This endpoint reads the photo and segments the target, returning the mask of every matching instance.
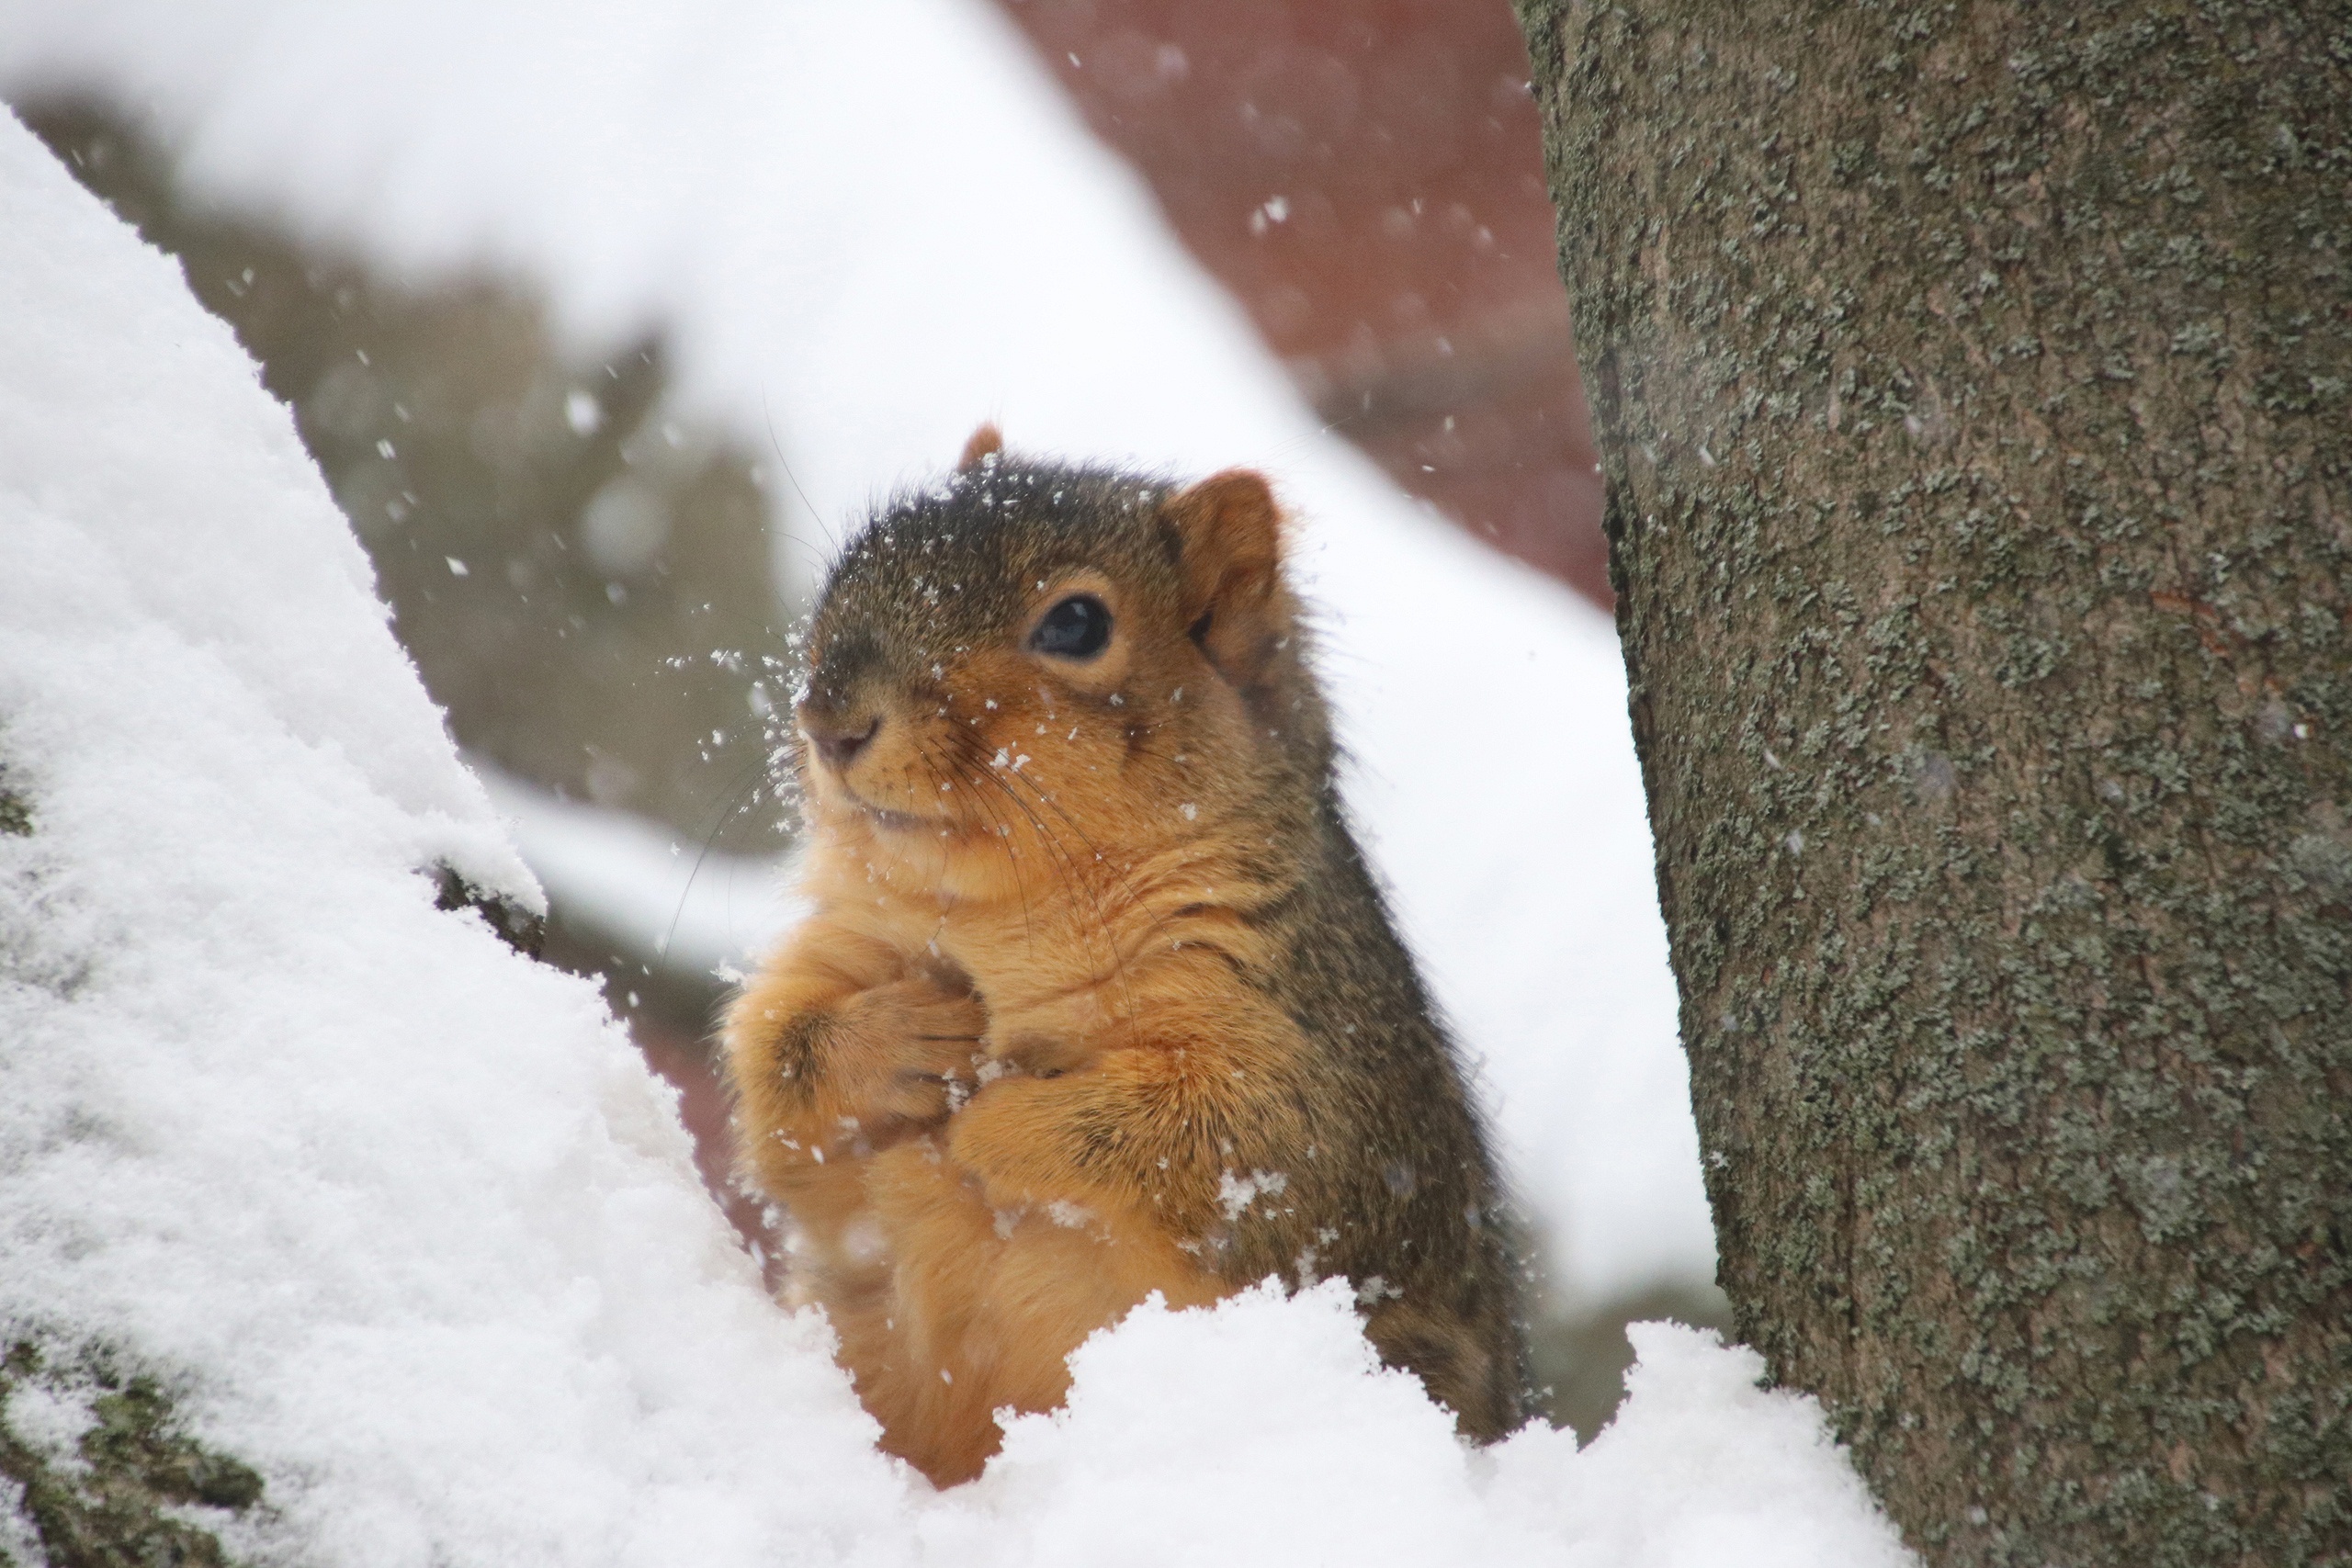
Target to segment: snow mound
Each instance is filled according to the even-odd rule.
[[[1623,1565],[1893,1568],[1910,1561],[1822,1429],[1811,1401],[1758,1389],[1761,1358],[1698,1331],[1663,1324],[1635,1327],[1642,1360],[1625,1412],[1580,1455],[1572,1434],[1537,1424],[1482,1455],[1464,1449],[1410,1377],[1382,1369],[1360,1335],[1345,1283],[1333,1280],[1287,1300],[1269,1284],[1206,1310],[1172,1313],[1153,1303],[1073,1356],[1078,1382],[1066,1411],[1016,1419],[989,1473],[922,1520],[924,1544],[952,1561],[1000,1552],[1031,1565],[1345,1562],[1354,1568],[1519,1562],[1602,1568]]]
[[[1628,1326],[1637,1360],[1627,1375],[1628,1398],[1617,1416],[1569,1465],[1560,1462],[1568,1434],[1542,1427],[1523,1432],[1495,1450],[1497,1472],[1486,1499],[1498,1518],[1570,1550],[1552,1560],[1571,1568],[1636,1562],[1687,1568],[1872,1568],[1916,1564],[1825,1427],[1811,1398],[1761,1388],[1763,1359],[1747,1347],[1725,1348],[1715,1335],[1664,1322]]]
[[[0,118],[0,752],[34,829],[0,845],[0,1337],[98,1337],[178,1379],[204,1437],[267,1476],[279,1542],[319,1562],[714,1562],[790,1540],[847,1538],[901,1507],[909,1484],[870,1449],[872,1427],[827,1357],[821,1325],[775,1312],[694,1175],[672,1105],[589,985],[518,957],[476,916],[438,911],[426,867],[448,856],[535,895],[388,628],[363,558],[292,431],[225,328],[196,306],[169,259],[142,248],[9,117]]]
[[[527,894],[373,602],[353,541],[246,360],[175,276],[0,113],[0,785],[30,808],[31,830],[0,837],[0,1340],[97,1341],[165,1380],[194,1435],[264,1475],[264,1506],[220,1527],[246,1561],[348,1565],[1170,1562],[1894,1563],[1903,1558],[1805,1401],[1755,1391],[1756,1359],[1670,1330],[1649,1333],[1628,1408],[1589,1451],[1540,1426],[1482,1455],[1464,1450],[1412,1382],[1374,1366],[1341,1289],[1250,1292],[1209,1313],[1144,1312],[1082,1348],[1068,1411],[1014,1422],[1004,1458],[973,1486],[942,1495],[878,1454],[818,1320],[775,1309],[695,1179],[672,1104],[585,983],[518,957],[474,914],[438,911],[424,865],[452,855]],[[87,1413],[28,1396],[8,1413],[50,1448],[70,1442]],[[13,1506],[0,1541],[38,1562]]]

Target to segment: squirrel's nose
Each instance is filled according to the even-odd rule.
[[[825,763],[838,773],[847,770],[856,755],[880,728],[880,715],[871,714],[846,718],[835,711],[803,704],[798,715],[801,727]]]

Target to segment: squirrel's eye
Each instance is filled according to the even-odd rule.
[[[1065,598],[1054,605],[1037,625],[1029,640],[1031,648],[1037,652],[1069,659],[1086,660],[1100,654],[1110,639],[1113,617],[1104,603],[1093,594],[1080,593]]]

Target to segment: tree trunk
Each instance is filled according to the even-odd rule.
[[[1607,465],[1611,564],[1726,1290],[1777,1379],[1820,1394],[1888,1511],[1934,1563],[2311,1564],[2352,1560],[2352,8],[2111,0],[2079,5],[1524,0],[1567,278]]]

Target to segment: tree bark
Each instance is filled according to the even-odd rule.
[[[2302,1564],[2352,1561],[2352,7],[2210,0],[1809,5],[1792,0],[1524,0],[1567,280],[1606,461],[1611,565],[1726,1291],[1777,1380],[1819,1393],[1891,1516],[1933,1563]]]

